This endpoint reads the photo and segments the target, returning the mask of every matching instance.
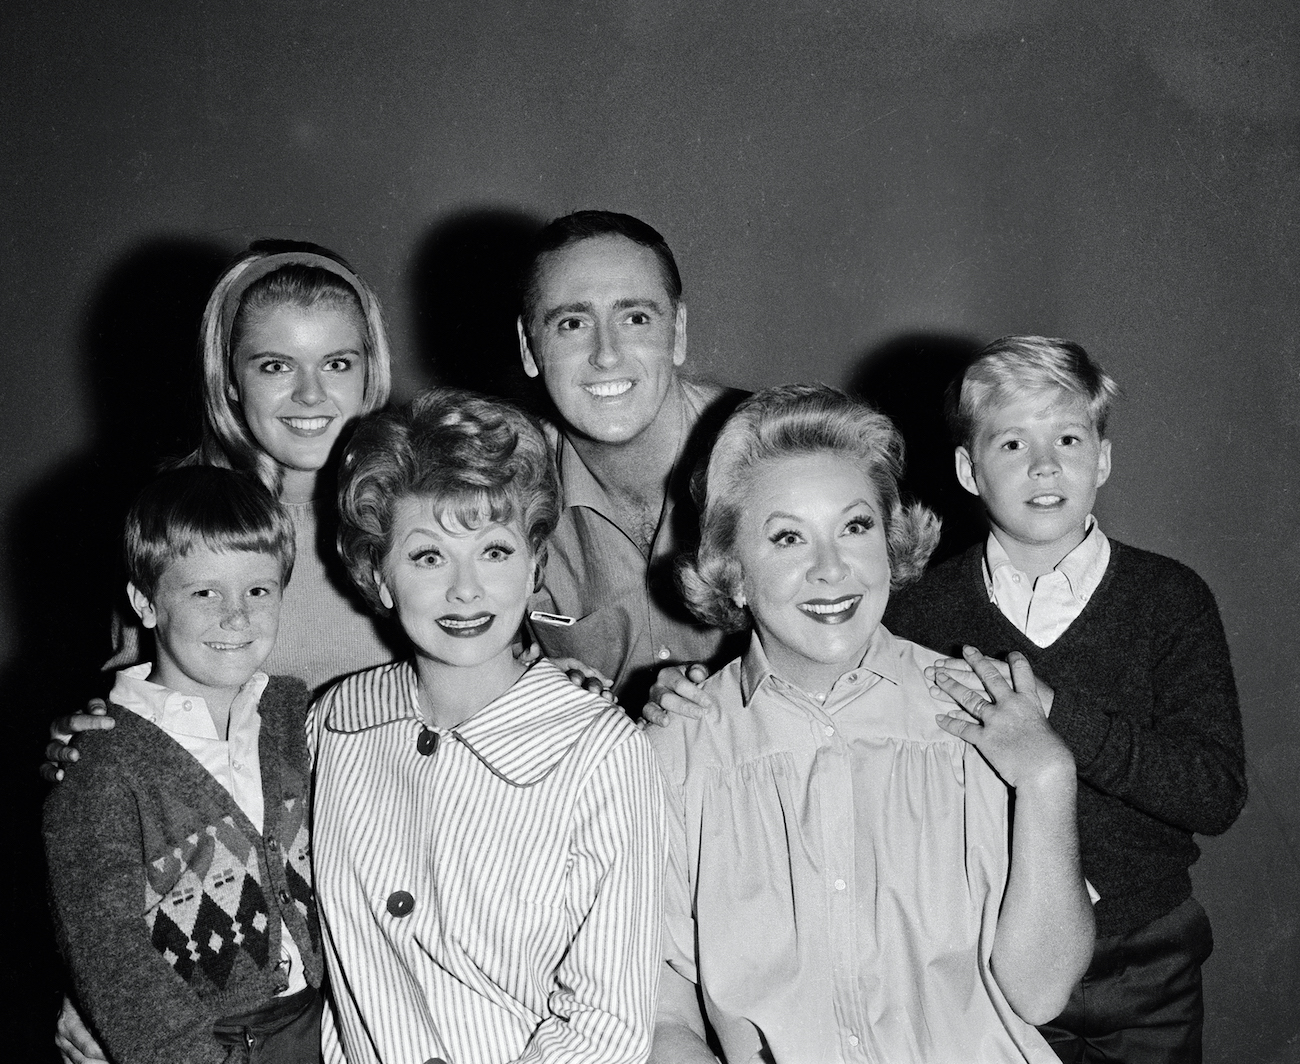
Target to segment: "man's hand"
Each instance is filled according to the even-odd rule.
[[[78,761],[79,751],[70,743],[74,735],[83,731],[112,729],[115,725],[114,719],[107,715],[107,703],[102,699],[97,698],[90,701],[85,712],[63,716],[53,721],[50,726],[50,740],[45,749],[46,761],[41,765],[39,770],[42,777],[49,782],[56,783],[64,778],[63,766]]]
[[[617,702],[613,693],[613,682],[601,672],[576,659],[568,658],[552,658],[551,661],[566,674],[567,678],[575,685],[601,697],[606,701],[612,703]]]
[[[84,1024],[80,1015],[65,995],[56,1024],[55,1043],[65,1064],[108,1064],[106,1055]]]
[[[685,667],[669,666],[660,671],[649,693],[649,700],[643,710],[642,716],[649,723],[663,727],[674,714],[696,719],[702,718],[709,709],[717,709],[716,703],[700,686],[709,675],[706,667],[698,662]]]

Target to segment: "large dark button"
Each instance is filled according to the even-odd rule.
[[[289,904],[291,900],[291,895],[287,889],[281,889],[279,893],[279,898],[282,903]]]
[[[439,742],[439,737],[437,733],[427,728],[423,728],[417,739],[417,749],[420,754],[426,756],[431,756],[436,752]]]
[[[267,841],[267,847],[270,852],[276,852],[278,849],[278,841],[273,837]]]
[[[426,1064],[447,1064],[449,1063],[442,1058],[438,1057],[439,1058],[431,1058],[424,1063]]]
[[[396,891],[388,897],[386,907],[389,914],[395,917],[404,917],[412,912],[414,907],[414,898],[408,891]]]

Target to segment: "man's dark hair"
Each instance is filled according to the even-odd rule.
[[[630,215],[602,210],[584,210],[565,215],[552,221],[539,232],[533,242],[529,264],[524,274],[521,297],[521,312],[525,330],[530,330],[539,297],[538,283],[542,265],[547,255],[584,240],[605,236],[622,236],[652,251],[658,260],[664,283],[674,310],[682,296],[682,282],[674,256],[663,236],[652,226]]]

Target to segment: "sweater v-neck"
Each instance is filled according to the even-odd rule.
[[[1051,644],[1041,646],[1034,642],[1006,616],[991,597],[984,575],[985,548],[982,543],[969,551],[966,558],[967,577],[973,582],[980,601],[989,603],[996,614],[997,620],[1017,650],[1029,657],[1049,658],[1061,653],[1069,654],[1069,649],[1088,626],[1092,616],[1106,608],[1115,573],[1128,549],[1112,539],[1110,561],[1097,587],[1080,612]]]
[[[215,811],[218,816],[232,815],[240,831],[257,840],[264,841],[269,813],[279,804],[281,787],[276,768],[281,761],[280,738],[277,727],[267,727],[268,719],[264,713],[259,733],[260,771],[264,807],[263,830],[259,831],[225,788],[171,734],[122,706],[110,702],[110,712],[118,722],[115,729],[124,741],[131,743],[133,754],[162,763],[160,767],[183,782],[191,793],[201,793],[207,813]],[[263,693],[259,713],[271,694],[276,678],[272,677]],[[160,737],[160,742],[150,741]]]

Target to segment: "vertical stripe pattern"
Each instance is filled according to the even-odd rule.
[[[317,886],[341,1040],[350,1064],[419,1064],[438,1056],[454,1064],[518,1061],[616,1062],[644,1060],[648,1054],[658,973],[664,814],[662,784],[650,746],[621,712],[573,686],[555,666],[542,660],[502,696],[452,732],[439,731],[436,752],[421,755],[416,679],[409,664],[386,666],[343,679],[320,700],[311,727],[317,775],[314,839]],[[337,1060],[337,1045],[330,1031],[327,1056]]]

